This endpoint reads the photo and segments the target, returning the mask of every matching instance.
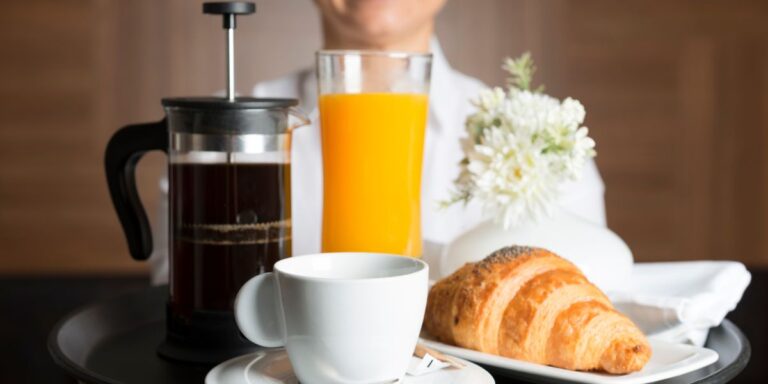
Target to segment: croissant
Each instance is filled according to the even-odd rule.
[[[614,309],[607,297],[585,277],[575,265],[545,249],[519,246],[511,246],[496,251],[482,261],[467,264],[449,276],[437,282],[429,291],[424,327],[426,332],[440,341],[479,351],[572,370],[599,370],[615,374],[622,374],[640,370],[650,358],[651,349],[644,335],[631,320]]]

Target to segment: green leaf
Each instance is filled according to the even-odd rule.
[[[516,59],[508,58],[505,59],[502,68],[511,75],[507,80],[509,86],[516,89],[531,91],[531,87],[536,68],[529,52],[526,52]],[[534,92],[541,92],[544,90],[543,86],[539,86]]]

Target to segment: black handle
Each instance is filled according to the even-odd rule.
[[[161,150],[167,153],[168,149],[168,133],[166,119],[159,122],[131,125],[122,128],[113,135],[108,144],[105,155],[105,166],[108,185],[113,204],[120,220],[132,257],[137,260],[145,260],[149,258],[153,249],[151,230],[145,211],[141,203],[136,186],[135,169],[138,162],[144,153],[153,150]]]

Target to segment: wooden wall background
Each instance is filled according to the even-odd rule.
[[[609,225],[628,242],[638,260],[739,259],[753,266],[768,266],[768,150],[768,11],[768,2],[740,0],[680,0],[660,1],[626,0],[451,0],[438,19],[438,36],[453,66],[490,84],[500,84],[505,76],[498,67],[503,57],[530,50],[539,64],[539,78],[553,95],[578,97],[588,108],[587,122],[598,142],[598,163],[606,184]],[[161,118],[160,97],[172,95],[206,94],[223,88],[223,38],[219,20],[200,14],[199,1],[32,0],[5,4],[0,21],[0,274],[137,273],[147,266],[130,260],[107,194],[101,159],[108,137],[121,125]],[[261,0],[258,14],[238,24],[238,91],[248,93],[251,84],[309,65],[320,42],[318,19],[310,0]],[[164,157],[155,153],[139,165],[141,190],[151,214],[157,201],[157,180]]]

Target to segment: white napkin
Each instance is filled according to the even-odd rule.
[[[702,346],[706,340],[709,328],[718,326],[729,312],[736,307],[751,279],[751,275],[742,263],[727,261],[692,261],[682,262],[637,263],[633,267],[631,278],[623,289],[607,293],[616,307],[631,318],[649,337],[677,343],[687,343]]]

